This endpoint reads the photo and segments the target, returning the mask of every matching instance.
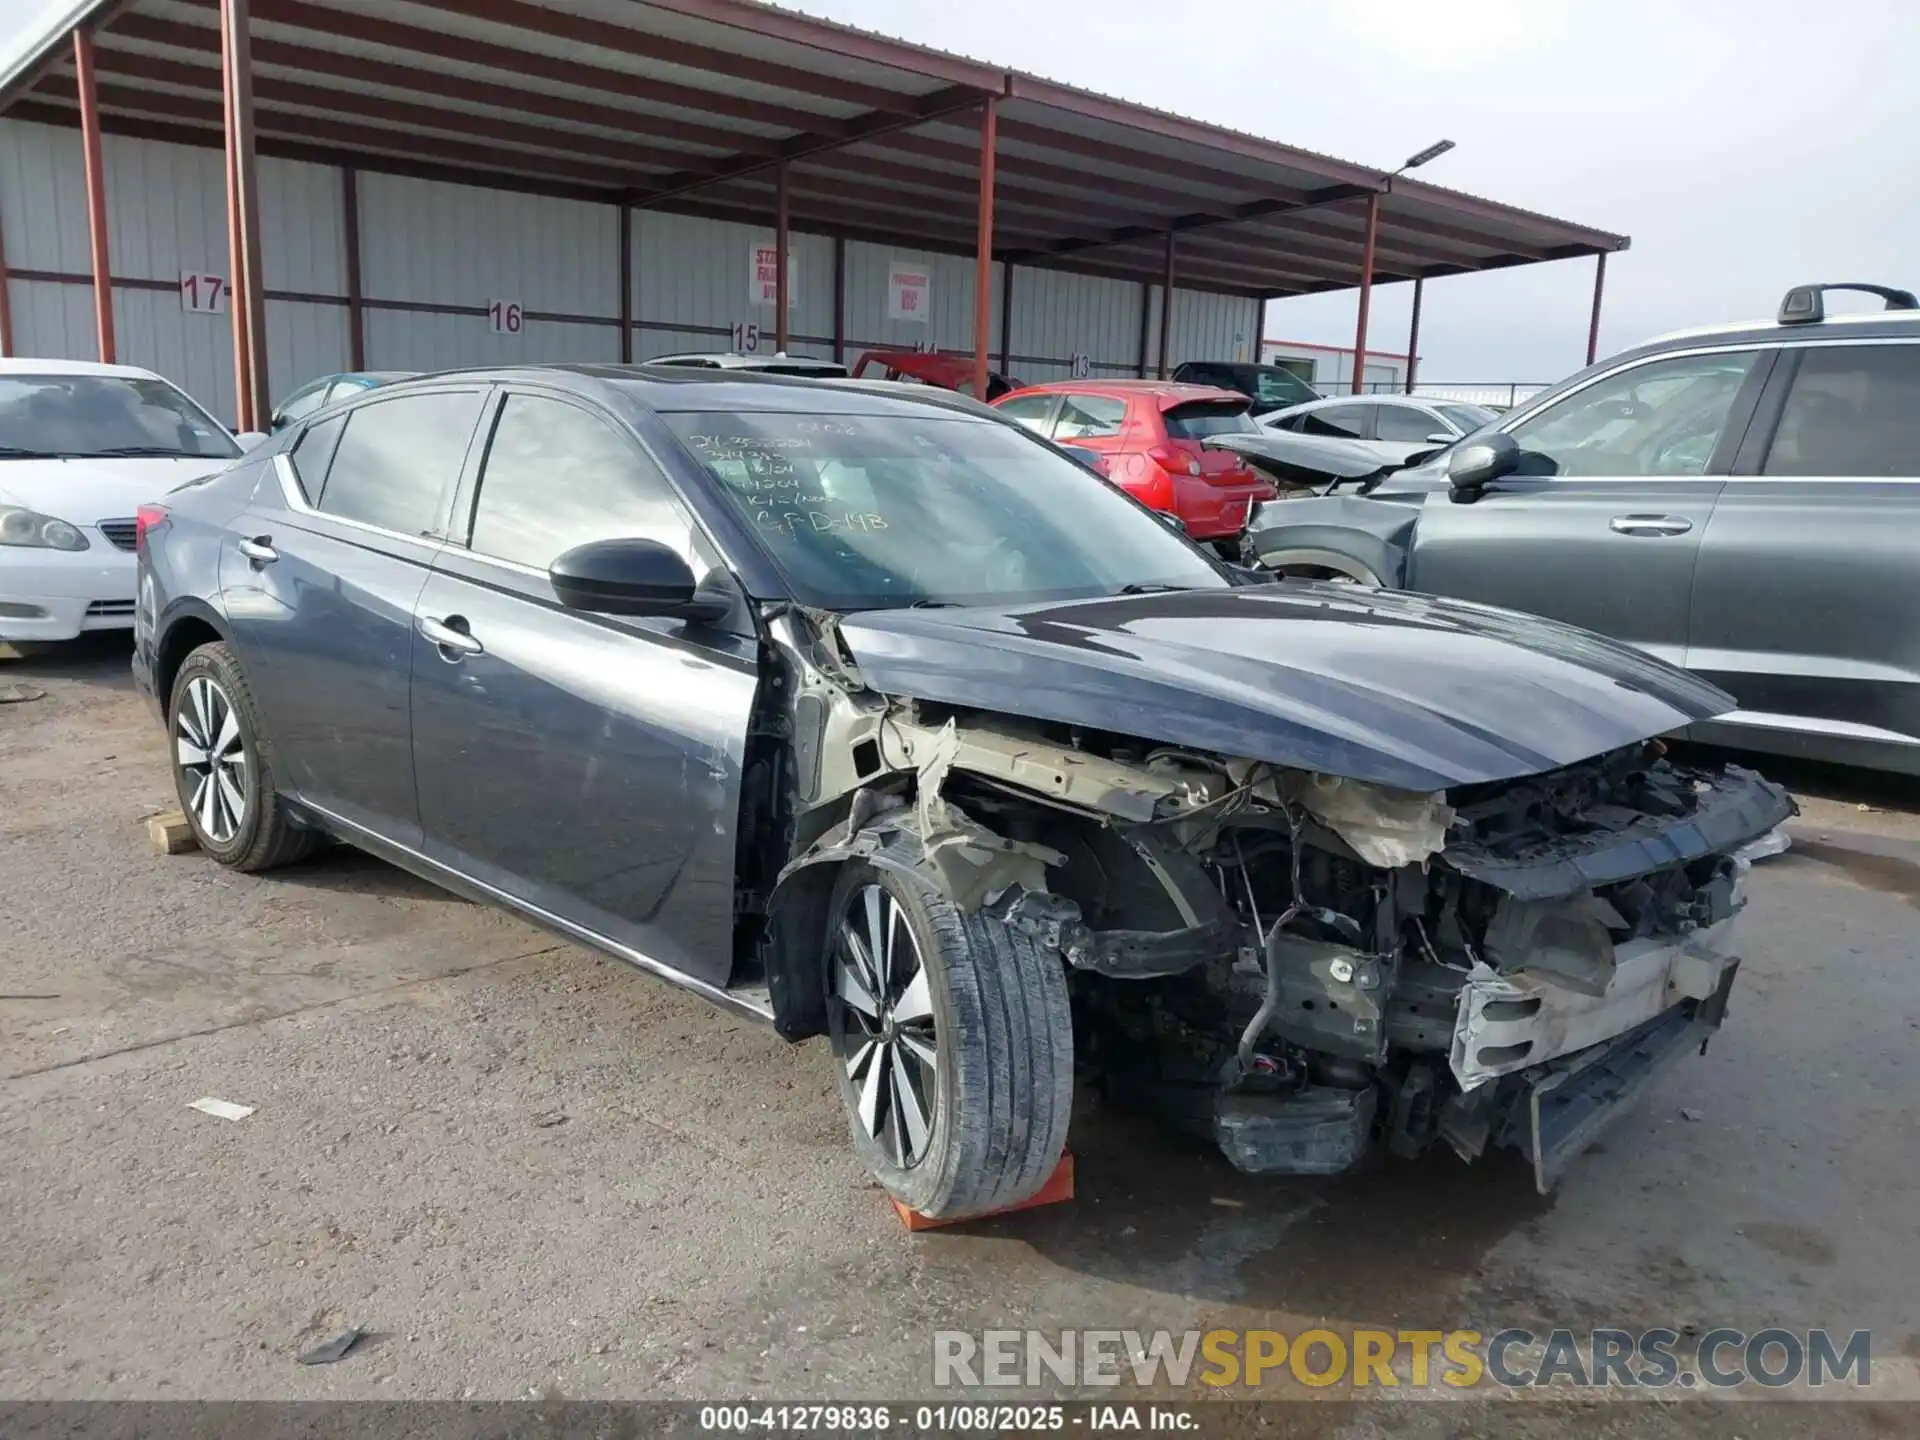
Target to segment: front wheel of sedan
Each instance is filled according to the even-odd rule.
[[[274,787],[257,711],[240,663],[225,643],[210,643],[190,653],[175,677],[169,709],[173,769],[180,803],[200,848],[223,866],[247,872],[264,870],[299,859],[313,850],[321,838],[315,832],[294,825]]]
[[[1073,1048],[1066,978],[1060,960],[988,913],[964,913],[929,888],[890,870],[855,861],[844,867],[832,896],[826,940],[828,1021],[838,1080],[856,1149],[886,1190],[902,1204],[931,1218],[948,1219],[1000,1210],[1033,1196],[1053,1173],[1065,1144],[1072,1101]]]

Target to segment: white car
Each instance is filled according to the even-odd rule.
[[[1467,403],[1389,394],[1321,398],[1259,417],[1264,428],[1358,441],[1385,463],[1398,463],[1419,452],[1448,445],[1498,418],[1495,411]]]
[[[137,509],[190,480],[226,467],[245,446],[177,387],[152,372],[133,367],[60,360],[0,359],[0,642],[62,641],[92,630],[132,628],[135,606]]]

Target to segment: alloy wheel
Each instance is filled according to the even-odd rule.
[[[238,834],[247,816],[246,777],[249,758],[237,713],[229,696],[213,679],[197,674],[189,682],[175,721],[176,762],[189,781],[188,806],[202,834],[217,845],[227,845]]]
[[[837,1012],[833,1032],[836,1054],[853,1088],[855,1116],[862,1130],[900,1169],[911,1168],[926,1155],[934,1127],[938,1101],[938,1049],[929,976],[908,918],[895,898],[879,885],[868,885],[852,893],[837,930],[831,967],[831,998]]]

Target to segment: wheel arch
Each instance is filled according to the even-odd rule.
[[[171,606],[158,627],[154,650],[153,673],[154,693],[163,710],[170,704],[173,685],[180,667],[191,653],[205,644],[232,640],[230,632],[223,618],[207,603],[196,598],[187,598]]]

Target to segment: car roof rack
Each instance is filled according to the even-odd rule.
[[[1818,324],[1825,319],[1824,294],[1829,291],[1851,291],[1872,294],[1882,298],[1888,311],[1920,309],[1920,302],[1911,291],[1866,283],[1838,282],[1794,287],[1788,291],[1779,309],[1778,323],[1782,325]]]

